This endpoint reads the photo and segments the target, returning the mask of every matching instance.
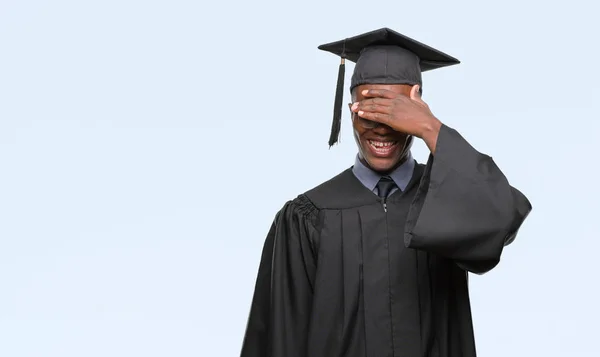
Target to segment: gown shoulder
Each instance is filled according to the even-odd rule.
[[[309,190],[299,196],[302,200],[307,199],[319,210],[329,209],[334,210],[339,210],[357,207],[368,204],[377,203],[377,196],[368,190],[356,177],[352,171],[352,168],[348,168],[332,178]]]

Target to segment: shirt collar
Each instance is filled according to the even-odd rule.
[[[410,151],[409,150],[406,160],[392,172],[388,176],[393,180],[400,190],[404,191],[408,185],[412,177],[415,166],[415,162]],[[372,191],[375,189],[382,175],[365,166],[360,160],[357,154],[352,170],[355,175],[363,185]]]

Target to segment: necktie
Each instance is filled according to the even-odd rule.
[[[384,200],[387,198],[390,193],[396,186],[395,182],[389,177],[387,176],[383,176],[379,181],[377,185],[378,192],[378,196]]]

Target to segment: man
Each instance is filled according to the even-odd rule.
[[[497,266],[505,246],[512,242],[531,208],[529,200],[510,184],[490,157],[475,150],[455,131],[436,118],[421,97],[421,72],[457,63],[456,59],[391,30],[386,28],[318,47],[342,57],[330,144],[337,142],[345,59],[356,62],[350,90],[353,102],[350,107],[358,154],[353,166],[330,180],[286,203],[276,217],[265,241],[241,357],[406,357],[429,356],[444,357],[472,357],[476,355],[467,281],[468,272],[482,274]],[[424,140],[431,153],[426,165],[416,163],[409,152],[413,136]]]

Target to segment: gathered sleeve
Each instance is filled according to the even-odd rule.
[[[275,217],[264,244],[248,320],[242,347],[241,357],[306,357],[307,334],[311,311],[316,263],[313,241],[315,234],[316,210],[306,197],[302,196],[285,204]]]
[[[463,269],[473,273],[482,274],[492,269],[499,263],[503,248],[514,240],[520,227],[532,209],[530,202],[520,191],[510,185],[506,177],[496,165],[491,157],[477,151],[455,130],[443,124],[438,137],[435,154],[430,155],[416,195],[411,205],[406,223],[404,240],[407,247],[427,251],[453,260]]]

